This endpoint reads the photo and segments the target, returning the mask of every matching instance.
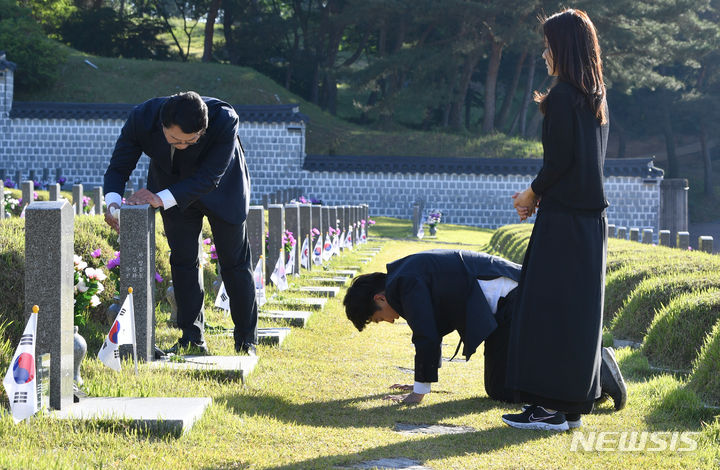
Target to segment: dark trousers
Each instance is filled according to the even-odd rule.
[[[202,229],[203,217],[207,217],[210,224],[222,277],[229,299],[231,314],[235,327],[234,336],[236,346],[257,343],[257,320],[258,312],[256,300],[250,249],[245,221],[241,224],[232,224],[214,215],[199,202],[195,202],[185,210],[181,212],[177,206],[162,212],[165,232],[171,251],[170,260],[172,276],[178,312],[177,317],[178,326],[183,332],[181,342],[204,340],[204,289],[200,281],[198,240]]]

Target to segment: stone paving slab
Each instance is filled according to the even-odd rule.
[[[207,370],[224,372],[238,375],[242,382],[247,377],[257,364],[258,359],[257,356],[246,356],[242,355],[230,356],[212,356],[187,355],[185,356],[168,356],[146,364],[150,367],[163,368],[168,368],[180,370]],[[232,337],[232,332],[226,334]]]
[[[188,432],[213,401],[210,397],[90,397],[86,397],[62,410],[51,412],[51,417],[61,419],[84,420],[100,419],[119,420],[130,420],[133,425],[156,432],[180,435]]]
[[[391,470],[432,470],[432,467],[423,466],[421,462],[402,457],[395,458],[385,458],[361,462],[350,466],[338,467],[335,468],[348,469],[368,469]]]
[[[468,426],[443,425],[437,424],[424,424],[402,423],[395,423],[394,431],[404,434],[423,434],[436,435],[457,434],[474,432],[478,431],[476,429]]]
[[[335,297],[338,295],[340,288],[336,286],[305,286],[299,288],[295,290],[291,290],[291,292],[297,292],[305,294],[311,294],[316,296],[329,297],[327,298]]]
[[[332,277],[347,277],[352,278],[357,275],[359,270],[343,269],[333,269],[329,270],[320,272]],[[315,273],[318,274],[320,273]]]
[[[264,310],[259,312],[258,317],[260,318],[285,322],[291,326],[301,328],[305,326],[309,317],[314,313],[310,311],[286,310]]]
[[[274,346],[280,346],[282,343],[291,332],[291,328],[287,327],[279,327],[275,328],[258,328],[258,343],[263,344]]]
[[[301,310],[306,309],[315,311],[322,310],[327,302],[325,298],[314,297],[312,298],[299,298],[285,299],[281,301],[275,300],[269,302],[265,305],[268,310],[272,310],[276,309],[281,310],[285,309],[288,310]]]
[[[360,258],[359,261],[364,264],[366,264],[372,261],[374,259],[370,258]]]
[[[344,277],[313,277],[308,279],[308,281],[322,285],[329,286],[345,286],[350,278]]]

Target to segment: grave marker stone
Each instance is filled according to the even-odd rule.
[[[94,214],[99,215],[103,215],[103,203],[104,205],[103,188],[100,186],[93,188],[92,195],[94,206]]]
[[[321,212],[321,206],[316,204],[311,205],[313,227],[317,229],[321,233],[317,236],[323,239],[324,235],[325,227],[323,226],[323,222]],[[312,244],[313,246],[310,247],[311,253],[314,245]]]
[[[300,206],[297,204],[285,204],[285,228],[292,233],[297,243],[293,249],[295,253],[295,259],[294,272],[299,274],[300,270],[300,258],[302,243],[301,234],[300,211]]]
[[[34,201],[34,185],[33,181],[24,181],[21,183],[22,195],[22,207],[25,207]]]
[[[328,206],[321,206],[321,210],[322,224],[324,228],[323,232],[323,236],[324,235],[328,232],[331,225],[330,207]]]
[[[298,237],[298,243],[302,249],[305,240],[309,238],[309,252],[312,252],[312,238],[311,231],[313,226],[312,211],[312,206],[309,204],[300,204],[299,208],[300,212],[300,237]],[[311,270],[312,268],[312,260],[310,259],[308,263],[308,267],[304,269]]]
[[[48,183],[50,179],[50,172],[49,168],[43,168],[42,175],[42,182],[44,183]]]
[[[618,227],[617,230],[617,237],[620,239],[626,240],[627,238],[627,228],[625,227]]]
[[[633,241],[639,241],[639,228],[631,228],[630,231],[630,240]]]
[[[72,194],[74,211],[75,215],[83,215],[83,184],[74,184],[72,187]]]
[[[616,234],[616,226],[613,224],[608,224],[608,238],[615,238]]]
[[[60,199],[60,195],[61,187],[59,183],[53,183],[48,185],[49,196],[49,200],[52,201],[57,201]]]
[[[677,231],[677,236],[676,247],[683,250],[688,250],[689,246],[689,232],[685,231],[679,231],[678,233]]]
[[[652,244],[653,240],[653,230],[651,229],[643,229],[642,238],[642,243],[648,244]]]
[[[670,247],[671,245],[671,234],[670,230],[660,230],[659,233],[659,243],[661,246],[665,246]]]
[[[251,253],[251,266],[254,270],[260,257],[264,256],[265,248],[265,214],[263,206],[250,206],[246,224]],[[263,262],[263,279],[266,279],[265,272],[267,264]]]
[[[73,258],[74,250],[74,218],[71,205],[65,200],[36,202],[26,209],[25,218],[25,311],[30,312],[33,305],[39,305],[36,351],[38,357],[49,352],[51,361],[50,392],[50,407],[60,410],[72,404],[73,400],[73,370],[74,276]]]
[[[37,181],[36,173],[36,169],[35,171],[34,169],[29,171],[29,180],[34,182]]]
[[[713,253],[713,237],[711,236],[700,236],[698,239],[698,249],[705,252],[709,253]]]
[[[23,178],[22,177],[22,171],[20,170],[16,170],[15,176],[15,180],[14,181],[17,188],[21,183]]]
[[[155,210],[147,204],[134,206],[122,205],[120,216],[120,249],[122,260],[120,266],[120,295],[124,299],[129,287],[133,287],[133,295],[136,330],[137,354],[139,360],[150,362],[154,360],[155,331],[155,304],[154,300],[155,274]]]

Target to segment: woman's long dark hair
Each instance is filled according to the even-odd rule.
[[[594,112],[596,117],[601,124],[607,123],[606,92],[602,71],[601,51],[599,45],[595,28],[589,17],[584,11],[573,9],[566,9],[543,20],[543,33],[552,58],[554,71],[558,74],[559,79],[568,82],[584,93],[588,104]],[[535,92],[535,101],[539,102],[541,111],[545,112],[545,97],[548,95]]]

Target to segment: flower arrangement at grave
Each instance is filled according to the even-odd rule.
[[[60,177],[56,179],[56,182],[62,186],[63,185],[64,185],[67,180],[63,177]]]
[[[90,213],[91,209],[91,198],[87,197],[88,196],[83,196],[82,199],[82,207],[83,213],[87,214]]]
[[[3,205],[2,210],[4,210],[7,216],[14,214],[17,212],[20,205],[20,200],[14,197],[11,191],[5,190],[3,192]]]
[[[290,230],[285,230],[282,237],[282,241],[283,249],[285,253],[289,253],[294,248],[296,244],[296,240],[294,236],[293,232],[289,231]]]
[[[438,210],[433,210],[428,216],[426,220],[427,225],[430,227],[430,234],[435,235],[438,226],[441,222],[442,216],[442,212]]]
[[[98,294],[104,291],[104,287],[103,282],[107,277],[101,268],[93,268],[88,266],[87,262],[83,261],[82,257],[78,255],[74,255],[74,312],[75,324],[79,326],[84,326],[87,322],[89,310],[96,307],[101,304]],[[96,250],[93,255],[98,251]]]
[[[316,241],[318,236],[320,235],[320,231],[316,228],[313,227],[311,231],[311,234],[312,242]]]

